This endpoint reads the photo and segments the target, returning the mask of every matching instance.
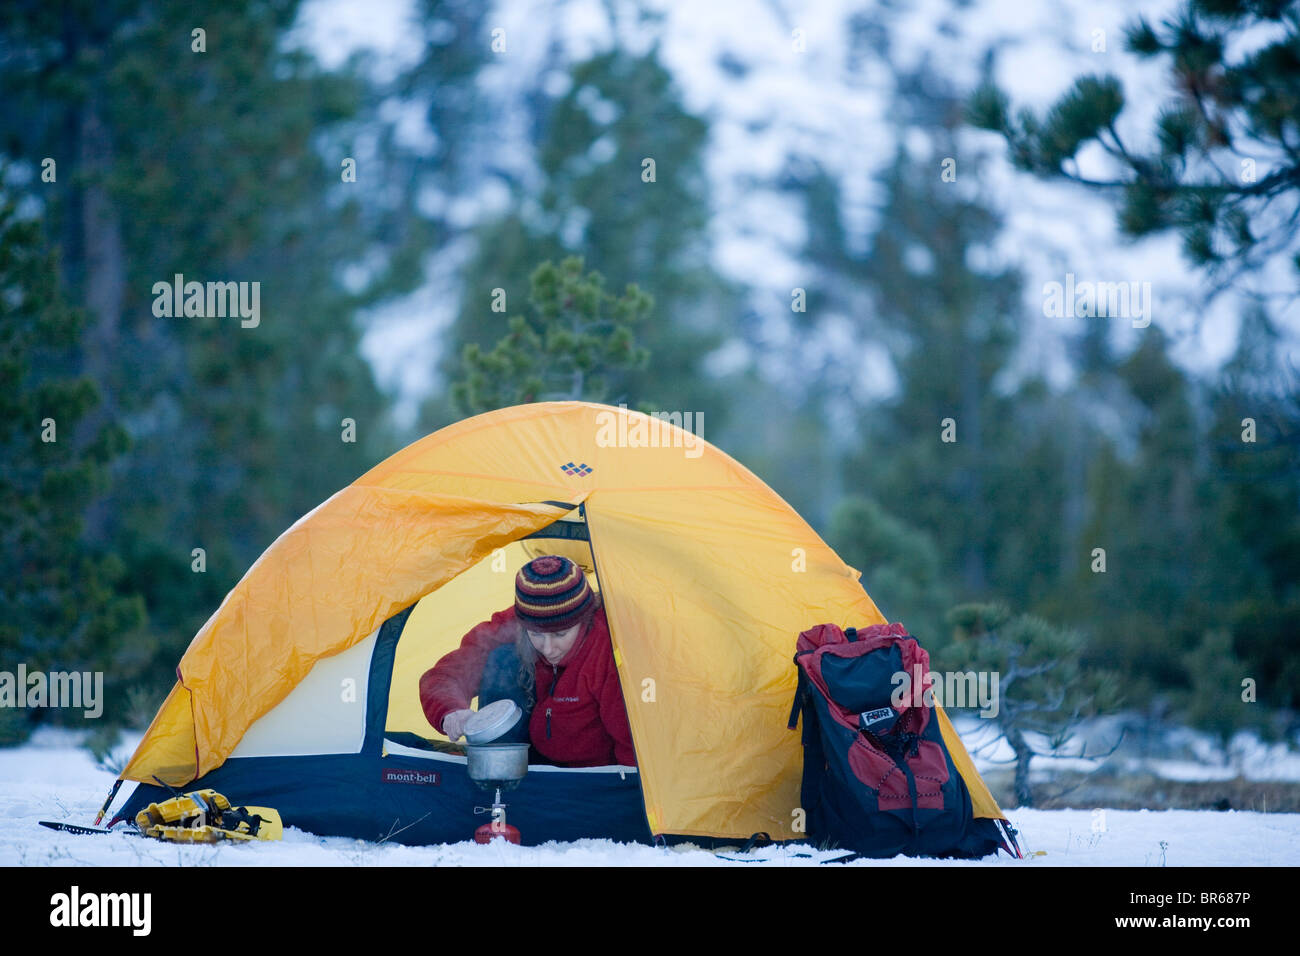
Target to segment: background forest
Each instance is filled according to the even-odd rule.
[[[1270,739],[1296,731],[1300,702],[1300,229],[1300,5],[1276,0],[1197,0],[1139,5],[1044,2],[1029,14],[993,3],[830,4],[813,16],[785,3],[740,3],[709,14],[689,4],[408,2],[357,4],[271,0],[9,0],[0,13],[0,669],[104,670],[107,724],[137,727],[151,718],[191,637],[253,561],[295,519],[407,442],[471,413],[530,399],[579,398],[702,414],[702,435],[761,475],[835,547],[885,612],[958,667],[999,625],[1111,683],[1112,704],[1229,736],[1245,726]],[[185,280],[259,282],[261,319],[157,316],[154,283]],[[1053,309],[1051,288],[1121,283],[1134,294],[1120,315],[1078,299]],[[0,710],[0,739],[13,744],[61,711]]]

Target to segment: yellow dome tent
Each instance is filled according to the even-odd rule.
[[[473,626],[512,602],[514,572],[535,554],[559,551],[577,559],[603,596],[639,767],[530,774],[515,796],[512,823],[529,813],[528,789],[568,787],[573,799],[557,801],[566,821],[533,821],[536,838],[639,834],[745,838],[762,831],[778,839],[799,839],[800,737],[786,727],[797,679],[792,654],[798,633],[823,621],[862,627],[885,621],[858,578],[791,507],[750,471],[696,435],[660,418],[588,402],[555,402],[506,408],[448,426],[393,455],[296,522],[257,560],[191,642],[177,668],[178,679],[121,776],[142,783],[118,818],[161,793],[153,784],[214,786],[238,801],[277,806],[287,826],[375,838],[399,825],[412,843],[464,839],[472,829],[473,789],[463,779],[463,759],[427,721],[419,705],[417,679]],[[976,817],[1003,817],[941,708],[941,733],[970,791]],[[601,793],[622,801],[624,826],[600,827]]]

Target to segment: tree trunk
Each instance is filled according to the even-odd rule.
[[[1032,807],[1034,803],[1032,788],[1030,782],[1030,765],[1033,753],[1021,734],[1017,730],[1006,734],[1007,739],[1012,748],[1016,758],[1015,765],[1014,788],[1018,807]]]
[[[79,198],[81,249],[84,256],[81,269],[83,302],[92,320],[83,340],[83,368],[99,390],[100,404],[83,420],[84,435],[93,435],[118,416],[120,406],[114,370],[121,362],[120,325],[125,297],[126,267],[124,244],[116,208],[106,186],[114,161],[110,135],[93,98],[82,107],[79,118],[78,171],[86,183]],[[85,533],[89,541],[102,543],[109,533],[110,510],[102,497],[89,507],[85,516]]]
[[[1086,457],[1083,446],[1083,429],[1075,417],[1068,414],[1064,416],[1064,460],[1062,466],[1063,486],[1060,548],[1059,561],[1061,578],[1070,578],[1079,567],[1082,533],[1087,507]]]
[[[986,510],[981,470],[983,459],[983,445],[981,405],[983,390],[980,379],[981,346],[972,327],[977,319],[969,316],[961,320],[964,353],[960,360],[960,400],[959,441],[965,449],[966,472],[963,478],[964,504],[968,516],[982,516]],[[985,524],[983,518],[975,518],[979,532],[968,535],[963,554],[963,572],[968,588],[974,593],[982,593],[987,589]]]

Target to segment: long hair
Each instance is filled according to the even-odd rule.
[[[517,621],[517,632],[515,640],[515,651],[520,662],[518,680],[530,709],[536,702],[535,671],[535,663],[539,655],[529,639],[523,623]],[[579,642],[585,637],[597,610],[602,606],[601,595],[593,590],[593,601],[580,620]]]

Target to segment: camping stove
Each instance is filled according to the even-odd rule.
[[[492,813],[491,822],[477,827],[474,836],[475,843],[485,844],[498,838],[514,844],[520,844],[520,830],[506,822],[506,805],[502,800],[502,792],[513,789],[521,783],[527,772],[529,744],[524,743],[470,745],[466,747],[468,776],[479,788],[496,791],[491,807],[474,806],[474,813]]]

